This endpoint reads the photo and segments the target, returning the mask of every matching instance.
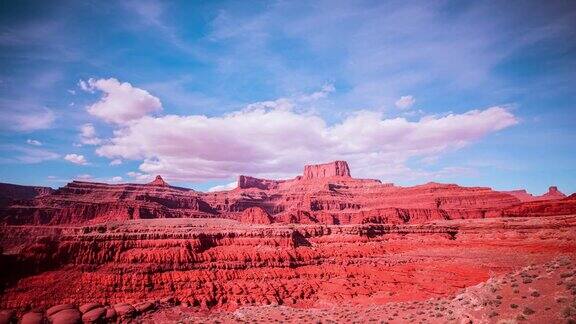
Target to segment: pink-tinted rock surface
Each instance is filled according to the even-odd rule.
[[[527,202],[541,200],[546,200],[561,199],[566,197],[566,195],[560,191],[558,189],[556,186],[551,186],[548,191],[544,194],[540,196],[534,196],[523,189],[522,190],[504,191],[504,192],[512,195],[518,199],[523,202]]]
[[[347,162],[343,161],[334,161],[334,162],[322,164],[314,165],[309,165],[305,166],[303,176],[302,178],[305,180],[309,180],[321,178],[340,177],[344,177],[351,178],[350,171]]]
[[[156,312],[172,312],[175,304],[196,314],[232,311],[246,307],[294,307],[308,309],[373,306],[391,303],[422,303],[433,298],[445,298],[520,268],[576,254],[576,195],[561,198],[556,190],[550,190],[550,199],[523,201],[513,195],[482,187],[464,187],[453,184],[430,183],[411,187],[400,187],[374,180],[352,178],[347,163],[340,162],[305,167],[304,175],[288,180],[269,180],[240,176],[237,189],[207,193],[171,186],[160,177],[148,184],[106,184],[74,181],[55,191],[12,199],[0,211],[0,309],[15,310],[23,322],[45,321],[128,322],[142,317],[166,322],[167,317],[153,317]],[[549,293],[564,296],[548,284],[544,286]],[[533,318],[550,319],[548,315]]]
[[[300,223],[347,224],[376,223],[424,223],[432,220],[498,217],[513,214],[505,211],[512,207],[528,211],[536,209],[518,206],[523,202],[545,201],[564,198],[562,194],[554,187],[545,195],[531,199],[529,194],[519,191],[507,193],[495,191],[485,187],[463,187],[453,184],[430,183],[412,187],[402,187],[382,183],[377,180],[351,178],[348,164],[342,160],[330,163],[305,166],[303,175],[289,180],[269,180],[243,176],[239,177],[237,188],[233,190],[207,193],[171,186],[159,176],[149,184],[106,184],[75,181],[57,190],[19,200],[12,200],[0,210],[0,222],[8,224],[44,224],[49,225],[94,223],[117,220],[160,218],[195,218],[199,217],[240,219],[243,211],[252,207],[261,208],[271,217],[271,222]]]

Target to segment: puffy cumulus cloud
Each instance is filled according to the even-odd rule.
[[[90,123],[89,123],[82,125],[80,128],[80,141],[82,144],[89,145],[97,145],[101,144],[102,140],[98,138],[95,127]]]
[[[200,115],[182,116],[170,115],[159,117],[147,116],[120,127],[109,141],[97,149],[97,154],[112,159],[124,159],[141,160],[140,173],[129,175],[137,179],[149,174],[160,174],[174,180],[191,181],[201,181],[211,179],[223,179],[242,174],[271,177],[287,177],[298,173],[304,164],[344,159],[351,163],[356,176],[361,175],[383,177],[406,172],[405,161],[410,158],[436,155],[447,150],[458,149],[489,134],[511,126],[518,122],[515,116],[504,107],[494,107],[443,116],[427,116],[415,121],[400,118],[386,119],[379,112],[361,111],[334,125],[328,125],[319,115],[293,111],[290,101],[284,99],[250,105],[245,109],[221,116],[209,117]]]
[[[408,96],[403,96],[398,99],[395,103],[395,106],[400,109],[402,109],[402,110],[411,108],[415,103],[416,101],[414,97],[410,95]]]
[[[208,189],[208,192],[225,191],[231,190],[236,188],[237,186],[237,182],[235,181],[230,183],[222,185],[217,185],[212,187]]]
[[[104,94],[99,101],[87,107],[87,110],[90,114],[102,119],[107,122],[118,124],[122,124],[142,117],[150,113],[162,110],[162,105],[159,99],[145,90],[134,87],[129,83],[125,82],[121,82],[114,78],[107,79],[90,79],[87,81],[80,80],[79,85],[82,90],[90,92],[100,91]]]
[[[115,183],[121,182],[123,181],[123,177],[119,176],[115,176],[111,178],[110,181],[113,182],[117,182]]]
[[[68,154],[64,156],[64,158],[65,160],[75,164],[83,165],[87,165],[88,163],[87,159],[82,155],[74,154]]]

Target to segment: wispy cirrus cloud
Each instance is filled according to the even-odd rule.
[[[0,124],[5,129],[21,132],[29,132],[37,130],[47,129],[52,127],[56,117],[55,113],[51,109],[23,100],[0,99],[0,108],[4,113],[0,114]]]
[[[60,155],[47,149],[42,148],[38,147],[27,146],[7,145],[0,145],[0,151],[8,154],[5,154],[6,158],[0,159],[5,163],[16,163],[31,164],[35,164],[47,161],[59,159]]]

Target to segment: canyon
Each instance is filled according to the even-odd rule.
[[[74,181],[58,189],[0,184],[0,276],[0,320],[67,322],[196,321],[312,321],[328,310],[334,321],[348,321],[343,314],[360,314],[369,310],[381,321],[402,323],[412,321],[446,322],[463,320],[494,322],[499,319],[518,319],[520,315],[536,321],[566,321],[576,317],[576,283],[573,264],[576,253],[576,194],[566,196],[554,186],[543,196],[533,196],[522,190],[504,192],[485,187],[465,187],[454,184],[429,183],[411,187],[403,187],[371,179],[356,179],[345,161],[305,166],[302,175],[286,180],[270,180],[241,175],[235,189],[207,193],[170,185],[159,176],[149,184],[110,184]],[[497,293],[483,287],[509,287],[500,299],[517,298],[508,285],[513,277],[535,269],[541,272],[522,286],[527,292],[538,288],[540,300],[562,299],[533,314],[522,314],[523,309],[493,306]],[[478,305],[478,299],[463,305],[460,301],[491,294],[490,305]],[[436,317],[438,307],[449,309],[453,312]],[[407,305],[415,305],[418,309],[409,312]],[[261,314],[277,314],[265,319]]]

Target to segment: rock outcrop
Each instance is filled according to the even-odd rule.
[[[51,194],[55,190],[49,187],[29,186],[19,185],[4,183],[0,183],[0,208],[6,206],[19,200],[31,200],[38,197]]]
[[[303,180],[309,180],[321,178],[338,177],[344,177],[351,178],[349,167],[346,161],[335,161],[329,163],[313,165],[309,165],[305,166],[303,176]]]
[[[550,186],[548,192],[547,192],[541,196],[542,198],[546,200],[557,199],[561,199],[566,197],[566,195],[560,191],[558,189],[556,186]]]
[[[149,183],[148,184],[148,185],[153,186],[161,186],[165,187],[169,186],[167,182],[165,182],[163,178],[159,175],[157,175],[153,181]]]
[[[566,197],[566,195],[560,191],[558,189],[556,186],[550,186],[547,192],[540,196],[535,196],[529,193],[523,189],[519,190],[507,191],[502,191],[511,195],[517,198],[522,202],[528,202],[542,200],[548,200],[561,199]]]
[[[524,191],[499,192],[486,187],[464,187],[453,184],[430,183],[412,187],[402,187],[382,183],[377,180],[351,178],[347,162],[337,161],[330,163],[305,166],[303,175],[287,180],[269,180],[240,175],[237,188],[232,190],[206,193],[168,185],[159,175],[149,184],[107,184],[75,181],[53,192],[47,190],[40,195],[37,189],[31,188],[17,200],[5,198],[6,203],[0,207],[0,223],[11,224],[42,224],[51,225],[96,223],[100,222],[155,218],[195,218],[200,217],[238,219],[244,221],[267,222],[268,217],[253,218],[250,211],[242,215],[245,210],[256,207],[265,212],[273,223],[338,224],[358,224],[369,223],[392,224],[418,224],[436,220],[486,218],[517,215],[513,210],[534,211],[537,215],[541,215],[533,205],[525,208],[520,204],[560,199],[564,196],[555,187],[551,187],[548,194],[534,198]],[[556,205],[553,213],[565,214],[572,209],[571,202]]]
[[[270,224],[274,221],[266,211],[259,207],[251,207],[244,210],[240,215],[238,219],[239,221],[244,223],[259,224]]]
[[[207,203],[203,201],[200,194],[190,189],[167,186],[163,181],[155,181],[154,185],[128,184],[119,184],[115,185],[77,181],[73,181],[65,186],[49,194],[40,196],[30,200],[20,200],[0,209],[0,218],[3,223],[17,224],[51,225],[88,223],[153,218],[204,217],[213,217],[216,213]]]
[[[237,187],[241,189],[245,189],[254,188],[264,190],[268,190],[277,189],[279,184],[285,181],[282,181],[262,179],[257,178],[243,175],[238,177],[238,183]]]

